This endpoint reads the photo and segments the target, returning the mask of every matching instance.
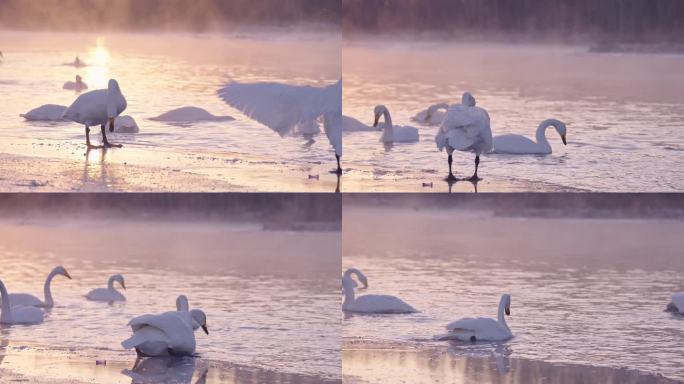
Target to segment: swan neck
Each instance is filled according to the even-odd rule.
[[[498,322],[502,325],[507,329],[509,329],[506,322],[505,317],[505,304],[503,298],[500,301],[498,311]]]
[[[51,284],[52,280],[56,275],[57,273],[53,270],[47,277],[44,286],[44,291],[45,305],[51,308],[54,304],[51,292]]]
[[[8,293],[2,281],[0,281],[0,292],[2,303],[1,309],[2,313],[0,315],[0,323],[6,323],[11,322],[11,318],[10,305]]]
[[[345,309],[353,303],[355,299],[355,294],[353,286],[349,283],[349,287],[345,287],[345,297],[343,303],[343,309]]]
[[[107,286],[108,290],[112,291],[116,291],[114,287],[115,276],[111,276],[108,281],[108,282]]]
[[[548,121],[543,121],[538,127],[536,133],[536,138],[537,144],[546,150],[550,150],[550,145],[546,137],[546,130],[548,127],[553,125],[553,123]]]
[[[387,130],[392,131],[393,125],[392,127],[392,122],[389,110],[385,109],[383,112],[383,115],[385,123],[385,130]]]

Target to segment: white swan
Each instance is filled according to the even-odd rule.
[[[128,324],[133,331],[133,335],[121,343],[125,349],[135,348],[139,356],[181,356],[194,354],[196,346],[194,331],[192,325],[192,321],[201,322],[202,318],[194,318],[199,311],[194,313],[183,311],[171,311],[156,315],[144,315],[133,318]]]
[[[150,118],[150,120],[172,123],[189,123],[207,121],[230,121],[235,119],[230,116],[220,116],[214,115],[204,109],[192,106],[187,106],[168,111],[156,117]]]
[[[353,313],[378,314],[405,314],[418,312],[414,308],[397,297],[388,295],[363,295],[356,298],[354,290],[356,284],[350,277],[342,279],[343,288],[345,296],[342,307],[343,311]]]
[[[556,119],[548,119],[541,122],[536,131],[536,142],[522,135],[512,134],[501,135],[493,137],[493,153],[514,154],[552,154],[552,149],[546,137],[545,132],[548,127],[553,126],[561,138],[564,145],[567,145],[566,136],[566,125],[562,122]]]
[[[375,127],[367,125],[356,119],[348,116],[342,115],[342,130],[345,132],[374,132],[382,130],[385,124],[380,124],[379,126]]]
[[[381,136],[380,141],[384,143],[399,142],[415,142],[419,141],[418,128],[407,126],[393,126],[389,110],[383,105],[379,105],[374,108],[374,121],[373,128],[378,126],[380,116],[384,116],[384,121],[383,132]]]
[[[43,322],[43,312],[41,309],[31,306],[16,305],[12,307],[10,304],[11,300],[4,284],[1,280],[0,283],[0,296],[2,300],[0,319],[0,324],[24,324],[28,325],[33,324],[38,324]]]
[[[219,96],[227,103],[252,119],[270,128],[282,136],[293,133],[298,124],[308,123],[322,116],[324,128],[327,138],[334,149],[338,167],[334,173],[341,174],[340,158],[342,154],[342,138],[341,99],[342,87],[341,80],[326,87],[298,86],[277,83],[230,83],[218,91]]]
[[[446,179],[451,181],[456,180],[452,172],[452,154],[454,150],[476,153],[475,162],[475,171],[469,180],[474,181],[479,180],[477,173],[480,160],[479,158],[480,154],[491,151],[492,145],[492,135],[490,125],[490,119],[488,113],[483,109],[475,106],[475,99],[470,93],[465,92],[462,97],[462,104],[452,105],[449,109],[445,117],[435,138],[436,145],[441,152],[446,147],[448,154],[449,175]]]
[[[432,126],[441,124],[444,119],[449,108],[449,105],[445,103],[438,103],[430,106],[426,109],[419,112],[412,118],[412,120],[424,125]],[[442,108],[445,111],[441,111]]]
[[[505,320],[504,315],[510,315],[511,296],[508,294],[502,294],[499,304],[497,320],[489,318],[462,318],[447,325],[448,334],[437,337],[440,340],[455,340],[475,342],[480,341],[506,341],[513,337],[513,336]]]
[[[88,89],[88,88],[87,84],[82,81],[82,77],[80,75],[76,75],[75,80],[76,81],[69,81],[64,83],[63,88],[63,89],[70,90],[74,90],[78,92]]]
[[[64,117],[64,113],[68,107],[59,105],[51,104],[47,104],[33,109],[24,114],[19,115],[29,121],[65,121]]]
[[[86,296],[87,300],[98,301],[104,301],[108,302],[119,301],[125,301],[126,297],[114,288],[114,282],[118,282],[124,290],[126,289],[125,284],[124,277],[120,274],[115,274],[110,277],[108,281],[107,288],[97,288],[90,291]]]
[[[89,137],[90,130],[90,126],[100,125],[101,129],[103,143],[103,147],[121,147],[121,145],[112,144],[108,142],[105,132],[105,125],[109,122],[109,129],[112,133],[114,129],[114,119],[122,113],[127,108],[127,102],[119,87],[118,81],[110,78],[107,89],[96,90],[80,95],[64,113],[64,118],[68,120],[80,123],[85,125],[87,145],[90,148],[98,148],[100,147],[91,145]]]
[[[678,313],[684,315],[684,292],[679,292],[672,295],[671,301],[667,306],[666,310],[670,312]]]
[[[54,277],[60,275],[71,279],[71,277],[64,267],[60,266],[56,266],[48,275],[44,284],[44,301],[42,301],[37,297],[33,295],[24,293],[15,293],[8,295],[11,307],[20,305],[24,306],[43,307],[47,307],[49,308],[54,306],[54,301],[51,292],[51,282]],[[3,303],[5,301],[3,296]]]

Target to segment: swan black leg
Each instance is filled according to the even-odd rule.
[[[457,180],[455,176],[453,175],[452,170],[452,166],[453,158],[451,154],[449,154],[448,157],[449,174],[446,180],[449,181],[455,181]]]
[[[336,174],[341,175],[342,173],[342,169],[340,163],[340,156],[336,154],[337,166]]]
[[[91,144],[89,136],[90,130],[90,128],[87,124],[85,127],[86,136],[87,148],[89,150],[91,149],[102,148],[102,146],[95,146]]]
[[[101,127],[101,132],[103,140],[103,146],[106,148],[114,147],[121,148],[122,146],[123,145],[117,144],[113,144],[109,143],[105,133],[106,129],[105,128],[105,124],[102,124]]]
[[[478,170],[480,159],[479,160],[479,155],[476,155],[475,162],[475,171],[473,175],[471,176],[470,181],[479,181],[480,179],[477,174],[477,170]]]

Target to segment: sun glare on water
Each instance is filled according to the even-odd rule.
[[[109,77],[109,64],[111,60],[111,55],[105,44],[104,38],[99,37],[96,41],[96,45],[89,49],[86,61],[88,65],[86,82],[90,85],[91,89],[102,88],[106,87]]]

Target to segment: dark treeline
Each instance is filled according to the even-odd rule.
[[[393,32],[405,30],[445,32],[455,35],[462,32],[520,34],[551,34],[555,36],[583,36],[614,39],[622,41],[655,41],[663,39],[674,41],[684,41],[684,1],[680,0],[342,0],[342,24],[344,32]]]
[[[15,194],[0,194],[0,217],[10,218],[55,217],[65,220],[87,217],[122,219],[181,220],[254,221],[263,222],[270,227],[284,227],[293,223],[307,222],[320,223],[328,223],[328,227],[337,228],[341,226],[341,196],[337,194],[260,193],[116,193],[76,194],[67,193]]]
[[[7,29],[103,30],[156,30],[209,31],[227,29],[237,26],[254,25],[288,26],[300,23],[321,23],[339,25],[341,10],[340,0],[0,0],[0,28]]]

